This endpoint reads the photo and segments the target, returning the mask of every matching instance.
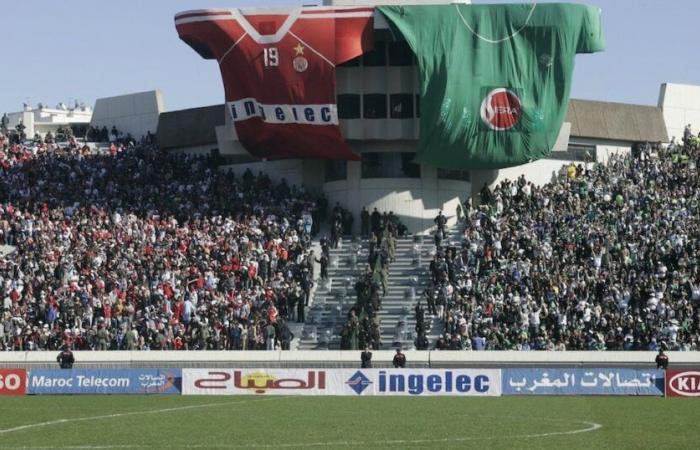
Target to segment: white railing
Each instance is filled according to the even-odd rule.
[[[260,367],[360,367],[360,351],[101,351],[75,351],[76,367],[205,367],[214,368],[239,367],[243,368]],[[414,367],[471,367],[480,368],[503,367],[597,367],[654,367],[655,352],[605,352],[583,351],[560,352],[472,351],[406,351],[408,365]],[[56,367],[57,352],[36,351],[32,352],[0,352],[0,367]],[[671,367],[700,367],[700,352],[668,352]],[[391,365],[394,351],[373,351],[373,363],[375,367],[386,367]]]

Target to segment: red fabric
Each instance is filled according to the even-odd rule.
[[[169,283],[165,283],[162,285],[164,296],[167,298],[171,298],[174,296],[174,292],[172,288]]]
[[[278,316],[278,311],[276,307],[271,305],[268,309],[268,321],[272,323],[276,323]]]
[[[179,301],[174,305],[173,310],[173,317],[179,319],[177,320],[182,320],[182,315],[184,311],[184,303],[181,301]]]
[[[238,138],[250,153],[261,158],[275,159],[286,158],[359,159],[342,138],[337,119],[335,66],[359,56],[373,47],[373,8],[360,8],[309,8],[289,10],[287,14],[266,14],[262,11],[216,10],[199,12],[193,11],[176,15],[175,20],[179,37],[206,58],[219,61],[224,86],[228,112],[233,119]]]

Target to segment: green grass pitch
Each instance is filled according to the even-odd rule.
[[[700,404],[697,400],[630,397],[514,397],[488,398],[426,397],[282,397],[274,396],[196,397],[159,396],[31,396],[27,397],[0,397],[0,449],[99,449],[314,448],[382,448],[395,449],[420,448],[579,449],[636,449],[643,448],[700,449]]]

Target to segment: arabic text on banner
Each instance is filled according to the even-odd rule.
[[[29,371],[27,387],[27,394],[180,394],[181,388],[181,369],[100,369],[46,370],[38,369]]]
[[[502,374],[503,378],[503,384],[502,389],[503,395],[636,395],[659,396],[663,395],[664,389],[664,371],[654,369],[619,369],[615,368],[573,369],[540,368],[536,369],[504,369]]]
[[[497,369],[481,370],[471,369],[271,369],[183,369],[183,395],[353,395],[402,395],[423,396],[442,395],[465,396],[499,396],[501,391],[501,371]]]

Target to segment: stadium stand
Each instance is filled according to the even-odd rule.
[[[443,335],[435,343],[437,349],[514,350],[655,350],[663,346],[675,350],[697,350],[700,337],[700,273],[698,265],[700,242],[698,166],[700,154],[698,142],[687,128],[683,145],[656,146],[640,145],[629,155],[612,157],[606,164],[565,165],[554,181],[539,188],[522,179],[501,182],[495,189],[481,191],[481,206],[469,208],[456,245],[439,245],[431,269],[431,287],[426,295],[434,295],[444,313],[437,316]]]
[[[288,348],[293,337],[285,322],[294,315],[294,305],[308,295],[312,266],[309,248],[312,219],[320,213],[316,200],[299,187],[273,183],[265,176],[248,173],[238,180],[230,173],[217,171],[209,157],[164,154],[153,145],[113,144],[105,148],[79,144],[13,143],[4,135],[0,139],[2,167],[0,174],[0,242],[16,250],[1,260],[0,289],[3,310],[0,325],[0,350],[54,350],[65,344],[74,349],[237,349]]]
[[[397,219],[387,214],[361,228],[365,237],[350,238],[352,217],[337,205],[331,215],[331,239],[312,240],[327,215],[326,199],[249,172],[241,177],[217,169],[214,157],[171,154],[160,151],[151,136],[137,144],[130,137],[111,144],[80,144],[73,138],[63,144],[0,135],[0,238],[1,350],[54,350],[65,345],[77,350],[291,349],[300,337],[300,348],[373,348],[559,350],[696,350],[700,334],[700,272],[697,259],[700,243],[698,167],[700,148],[689,127],[681,144],[671,143],[668,147],[640,145],[629,156],[612,156],[604,163],[566,164],[551,183],[538,187],[521,178],[481,191],[481,206],[464,205],[464,221],[433,235],[435,246],[423,242],[423,236],[405,236]]]

